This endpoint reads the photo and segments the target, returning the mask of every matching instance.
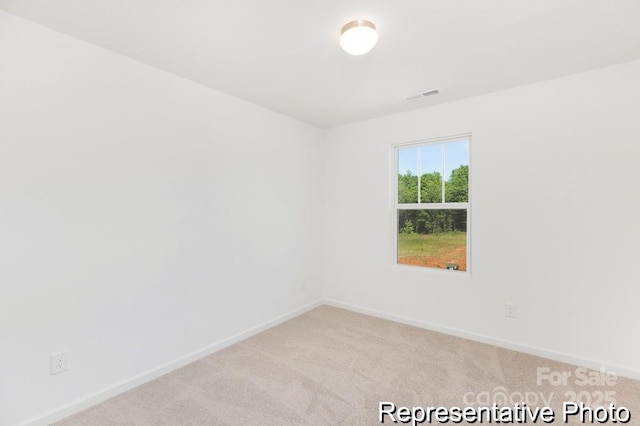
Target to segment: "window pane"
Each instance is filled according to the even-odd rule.
[[[469,141],[465,139],[460,141],[450,142],[445,145],[445,202],[468,202],[469,160]]]
[[[418,203],[418,149],[417,147],[398,149],[398,203]]]
[[[398,264],[411,265],[467,271],[467,209],[451,209],[441,210],[398,210]]]
[[[438,144],[436,145],[429,145],[421,147],[420,157],[421,171],[421,177],[420,181],[421,191],[421,203],[438,203],[442,202],[442,153],[443,145]]]

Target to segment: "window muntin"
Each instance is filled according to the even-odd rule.
[[[470,135],[442,140],[401,145],[395,147],[395,170],[397,175],[394,213],[395,257],[395,264],[419,266],[460,271],[469,271],[469,255],[468,251],[469,233],[469,154]]]

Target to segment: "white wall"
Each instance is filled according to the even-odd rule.
[[[314,228],[322,220],[318,196],[322,134],[321,130],[0,12],[0,425],[14,424],[69,404],[321,299]],[[49,376],[49,353],[70,348],[70,371],[54,376]]]
[[[314,302],[323,295],[334,301],[481,338],[611,366],[640,375],[640,341],[636,258],[640,250],[636,167],[639,162],[640,62],[636,62],[458,102],[323,131],[0,12],[0,424],[13,424],[33,417],[54,418],[63,407]],[[390,144],[472,131],[472,278],[391,267]],[[70,372],[49,376],[48,354],[70,348]],[[511,321],[503,316],[503,303],[508,300],[519,305],[519,318]]]
[[[640,133],[640,62],[633,62],[538,84],[336,128],[327,132],[326,204],[331,207],[326,216],[325,292],[328,299],[381,314],[483,340],[593,366],[603,365],[640,378],[640,287],[638,283],[638,257],[640,253],[639,195]],[[472,132],[471,153],[472,212],[471,278],[462,278],[454,272],[404,269],[391,265],[390,144]],[[519,307],[519,319],[509,319],[504,316],[504,303],[509,300]]]

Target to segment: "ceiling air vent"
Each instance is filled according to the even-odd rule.
[[[415,100],[434,95],[439,94],[439,90],[437,89],[432,89],[434,90],[430,90],[421,92],[411,95],[405,98],[409,101],[411,101]]]

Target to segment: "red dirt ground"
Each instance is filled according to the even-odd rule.
[[[423,256],[425,257],[414,256],[406,257],[398,259],[398,263],[408,265],[433,267],[438,268],[446,269],[448,263],[457,263],[460,271],[467,271],[466,251],[465,247],[459,247],[443,256]]]

